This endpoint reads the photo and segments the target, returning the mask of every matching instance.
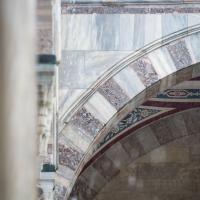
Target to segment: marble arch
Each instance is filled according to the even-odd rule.
[[[112,127],[122,120],[126,115],[146,101],[154,95],[182,82],[200,76],[200,68],[199,61],[200,57],[198,53],[198,45],[200,41],[199,25],[186,30],[178,32],[165,40],[160,40],[157,45],[160,44],[155,49],[148,46],[149,50],[145,48],[135,54],[127,59],[125,65],[117,65],[115,73],[109,73],[106,79],[102,82],[98,83],[91,95],[85,94],[87,95],[83,98],[84,104],[79,106],[69,119],[63,118],[62,122],[65,124],[62,128],[59,137],[59,158],[58,173],[66,177],[70,184],[68,191],[68,195],[76,179],[84,167],[86,163],[90,160],[94,153],[94,149],[102,139],[108,134]],[[76,147],[72,143],[76,141]]]
[[[119,174],[130,164],[136,162],[144,155],[169,143],[182,139],[193,136],[197,137],[200,132],[200,127],[198,122],[200,115],[199,104],[197,109],[188,109],[184,111],[169,115],[159,120],[156,120],[148,125],[130,133],[128,136],[120,140],[116,143],[110,148],[99,156],[90,166],[83,171],[76,181],[72,191],[70,199],[95,199],[95,196],[99,194],[104,187],[106,188],[106,185],[111,183],[115,178]]]

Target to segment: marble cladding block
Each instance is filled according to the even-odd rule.
[[[85,89],[77,89],[61,88],[59,86],[59,92],[58,90],[59,96],[59,113],[61,117],[68,109],[70,109],[71,106],[75,104],[73,103],[77,101],[76,100],[87,90]]]
[[[157,122],[156,122],[150,125],[151,130],[153,131],[157,139],[161,145],[165,144],[173,140],[174,138],[173,134],[170,130],[169,128],[166,124],[164,120],[162,120]]]
[[[62,88],[67,88],[65,87],[72,89],[81,89],[86,88],[85,79],[85,75],[84,77],[85,72],[85,68],[84,64],[85,60],[84,54],[81,52],[74,52],[62,51],[62,55],[61,64],[59,68],[59,87]]]
[[[98,92],[104,96],[109,102],[110,103],[118,110],[126,103],[128,102],[129,98],[116,82],[112,79],[109,80],[101,86],[100,87],[98,90]]]
[[[84,106],[94,117],[100,121],[102,122],[100,123],[106,124],[117,111],[109,102],[106,98],[97,91],[93,94]]]
[[[175,13],[171,14],[167,14],[161,16],[163,17],[160,18],[162,18],[161,22],[162,26],[162,34],[163,36],[175,32],[184,28],[187,28],[188,26],[188,15],[186,14]]]
[[[176,85],[177,81],[177,75],[178,74],[175,73],[171,74],[166,77],[162,79],[161,78],[159,91],[161,92],[167,89],[167,88],[171,88],[172,86]]]
[[[173,134],[174,139],[175,138],[179,138],[185,136],[187,136],[188,133],[187,132],[186,126],[183,118],[181,114],[177,114],[179,115],[172,116],[171,119],[166,120],[166,124],[169,129],[170,129]]]
[[[58,154],[59,164],[70,168],[70,169],[75,170],[79,163],[83,155],[81,152],[77,151],[74,147],[63,144],[59,144],[58,147],[59,154],[58,152]]]
[[[176,71],[177,71],[177,69],[169,52],[166,47],[167,46],[164,46],[160,48],[155,50],[148,54],[148,58],[149,58],[154,68],[154,69],[158,75],[159,79],[163,78],[168,75]]]
[[[72,200],[76,199],[81,200],[92,200],[95,195],[96,195],[96,192],[90,188],[89,187],[87,182],[85,182],[85,180],[81,178],[78,178],[78,179],[75,185],[74,186],[69,199]]]
[[[144,164],[138,164],[136,170],[136,175],[139,180],[140,178],[147,179],[153,179],[153,180],[161,178],[162,179],[168,180],[172,179],[177,176],[180,171],[180,169],[179,165],[181,165],[182,164],[171,163],[165,164],[155,165],[148,163]]]
[[[145,128],[141,130],[140,130],[135,134],[138,136],[136,136],[139,141],[141,144],[145,152],[148,152],[155,148],[156,148],[160,145],[156,137],[151,129],[152,128],[146,127],[148,128]]]
[[[135,160],[136,159],[142,155],[144,154],[144,149],[142,145],[138,139],[135,135],[131,135],[125,138],[121,141],[120,142],[122,146],[129,155],[131,159],[131,160]]]
[[[188,27],[191,23],[191,18],[188,24],[188,16],[191,14],[185,13],[178,13],[154,14],[149,13],[139,14],[122,14],[116,13],[112,15],[108,14],[91,14],[83,13],[74,15],[72,14],[62,15],[62,25],[63,29],[62,32],[63,50],[85,50],[114,51],[118,50],[123,51],[132,51],[137,50],[150,43],[169,34],[170,34]],[[200,21],[199,12],[194,19],[192,25],[198,24]],[[146,8],[147,12],[149,12],[150,8]],[[140,10],[139,8],[136,9]]]
[[[121,143],[117,142],[119,143],[114,144],[111,148],[109,148],[106,152],[107,157],[112,160],[112,161],[115,165],[116,166],[120,169],[124,166],[128,166],[126,165],[129,164],[131,160],[130,159],[129,155],[122,146]]]
[[[120,60],[126,57],[130,52],[124,51],[93,51],[95,50],[87,51],[70,51],[64,50],[63,49],[62,54],[61,64],[59,68],[59,74],[60,88],[82,89],[92,88],[92,83],[96,81],[104,72],[119,61]]]
[[[134,98],[133,97],[144,89],[146,88],[134,70],[129,66],[122,70],[112,78],[117,82],[117,83],[126,93],[130,98]],[[133,84],[132,85],[133,79],[135,84]]]
[[[70,182],[70,180],[72,180],[75,174],[75,171],[72,169],[66,166],[58,164],[58,170],[56,172],[58,175],[64,178]],[[67,188],[69,189],[68,186]]]
[[[84,134],[83,133],[76,129],[72,126],[69,125],[71,124],[67,124],[64,128],[61,133],[65,136],[66,140],[68,140],[70,142],[74,144],[78,147],[84,152],[86,151],[91,141],[91,138],[86,136],[89,136]]]
[[[158,80],[158,75],[155,70],[150,60],[146,57],[139,59],[130,65],[134,70],[137,74],[145,86],[147,87],[151,85]]]
[[[193,63],[192,60],[192,59],[188,50],[186,46],[186,44],[184,40],[180,40],[182,41],[177,42],[174,44],[168,45],[167,48],[178,70],[191,65]]]
[[[103,126],[104,125],[89,112],[85,109],[87,108],[81,107],[78,112],[72,117],[71,122],[74,126],[75,127],[87,135],[91,136],[92,138],[100,131]]]
[[[115,165],[112,160],[110,160],[105,154],[101,156],[93,165],[93,166],[105,179],[109,181],[110,180],[119,173],[119,170]]]
[[[200,60],[199,45],[200,47],[200,33],[197,33],[190,36],[190,37],[185,40],[191,45],[191,47],[192,51],[195,58],[196,62],[199,62]]]
[[[52,54],[53,50],[53,40],[52,29],[42,29],[42,28],[37,30],[37,53],[40,54]]]
[[[86,169],[88,170],[85,170],[81,176],[83,177],[83,178],[87,183],[90,188],[97,192],[107,183],[106,179],[100,174],[99,173],[98,171],[91,166]]]
[[[197,109],[196,112],[193,110],[192,110],[189,112],[183,113],[183,118],[187,129],[188,135],[197,134],[199,134],[200,132],[200,124],[199,126],[200,122],[199,124],[200,114],[199,109]]]
[[[59,184],[57,184],[55,185],[54,194],[54,200],[63,200],[67,191],[67,189],[63,186]]]
[[[145,90],[146,92],[145,91],[146,96],[145,94],[145,100],[147,100],[152,97],[156,95],[160,90],[161,88],[160,89],[161,83],[161,81],[159,81],[155,83],[149,87]]]
[[[177,72],[176,73],[176,84],[181,83],[183,81],[190,80],[192,78],[193,68],[194,67],[188,67],[190,68],[186,68]]]
[[[194,78],[195,77],[199,77],[200,75],[200,64],[198,63],[194,65],[192,73],[192,77]]]

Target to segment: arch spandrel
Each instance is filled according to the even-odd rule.
[[[199,36],[198,27],[194,27],[193,32],[187,30],[186,35],[182,34],[172,38],[170,40],[154,50],[142,52],[144,55],[133,61],[129,60],[126,66],[111,77],[105,82],[99,85],[96,90],[83,106],[78,109],[78,110],[66,124],[63,130],[60,134],[60,138],[59,143],[65,146],[59,153],[60,154],[59,161],[62,161],[58,164],[64,167],[63,173],[65,170],[68,174],[67,178],[70,180],[75,179],[95,152],[96,147],[101,140],[111,129],[113,124],[116,124],[135,108],[139,106],[144,102],[154,95],[183,81],[199,76],[199,58],[195,52],[195,47],[194,40],[190,37]],[[69,128],[78,137],[71,138],[67,135]],[[81,141],[79,146],[72,142],[78,138],[84,141],[84,146]],[[67,158],[70,162],[63,162]],[[106,111],[103,114],[102,111]]]

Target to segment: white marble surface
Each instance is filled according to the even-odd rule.
[[[176,67],[170,56],[168,50],[167,52],[166,48],[161,48],[152,52],[148,55],[153,65],[154,67],[155,65],[155,69],[160,79],[161,78],[162,78],[169,74],[170,74],[176,71]]]
[[[85,90],[92,88],[92,84],[107,70],[120,60],[126,57],[130,53],[135,51],[154,41],[174,32],[178,31],[189,26],[200,23],[200,14],[180,13],[171,13],[166,14],[85,14],[62,14],[62,58],[60,70],[60,90],[62,94],[61,103],[65,98],[65,105],[60,112],[62,113],[71,106],[80,96]],[[164,77],[165,75],[174,71],[175,67],[169,56],[164,52],[165,56],[163,57],[162,52],[154,53],[158,58],[151,57],[153,64],[155,64],[157,72],[160,78]],[[199,59],[198,49],[199,47],[199,42],[194,36],[193,40],[191,36],[191,45],[195,52],[193,52],[194,58]],[[136,93],[135,89],[126,89],[130,86],[123,86],[127,92],[131,97]]]
[[[121,72],[114,76],[114,79],[126,93],[130,98],[131,98],[144,89],[145,89],[145,87],[144,85],[138,77],[136,73],[129,67],[125,68],[124,68]],[[133,80],[135,84],[131,84],[133,83]]]
[[[63,135],[67,138],[66,139],[70,141],[77,146],[84,152],[86,151],[91,141],[89,139],[85,134],[83,137],[83,135],[76,133],[78,132],[77,128],[76,131],[69,125],[68,126],[67,125],[63,131],[62,130]]]
[[[85,108],[94,116],[104,124],[105,123],[118,111],[98,92],[96,92],[85,105]]]

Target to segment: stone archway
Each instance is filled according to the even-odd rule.
[[[97,145],[101,139],[107,135],[113,125],[115,125],[130,112],[157,93],[184,81],[199,76],[199,57],[196,51],[196,45],[199,39],[198,27],[193,27],[190,31],[186,31],[175,37],[174,36],[158,48],[146,52],[143,49],[143,56],[137,58],[133,60],[129,60],[128,64],[124,66],[105,81],[98,85],[90,97],[86,95],[84,104],[75,112],[72,114],[71,118],[66,121],[63,119],[65,124],[60,134],[59,139],[60,148],[59,149],[59,167],[58,172],[68,179],[72,187],[79,174],[85,168],[85,164],[90,160],[94,153],[92,148]]]
[[[116,143],[99,157],[89,166],[82,173],[77,180],[72,192],[71,197],[77,197],[77,199],[92,199],[108,184],[117,176],[128,166],[132,163],[132,166],[141,157],[146,154],[167,144],[177,140],[181,140],[181,138],[188,138],[192,136],[199,138],[200,126],[198,122],[200,116],[200,112],[199,108],[197,109],[191,109],[172,115],[170,115],[164,118],[154,122],[149,125],[131,133],[130,135],[120,140]],[[189,145],[194,145],[198,146],[197,142]],[[160,159],[158,158],[154,157],[156,159]]]

